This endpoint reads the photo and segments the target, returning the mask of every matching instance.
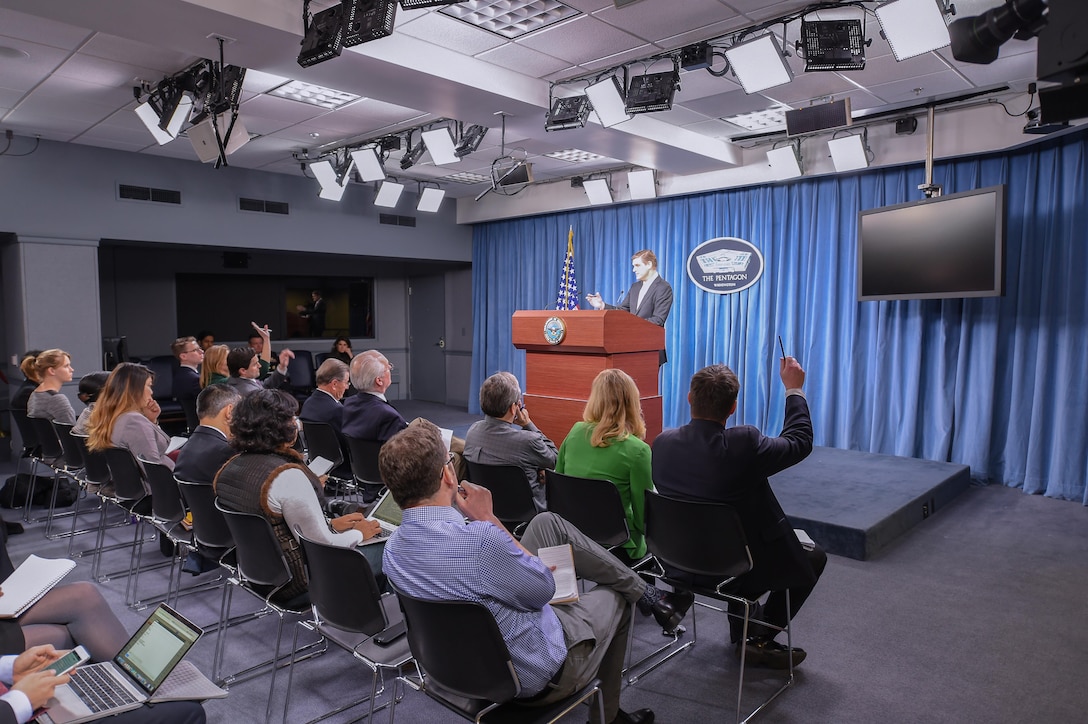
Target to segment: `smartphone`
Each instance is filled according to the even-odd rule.
[[[780,349],[782,358],[785,359],[787,356],[785,352],[784,347],[781,336],[779,334],[778,336],[778,342]]]
[[[58,676],[66,673],[90,660],[90,656],[86,649],[82,646],[77,646],[66,654],[50,664],[45,668],[53,670]]]
[[[330,471],[333,466],[333,462],[323,457],[319,456],[310,461],[308,468],[317,476],[321,477]]]

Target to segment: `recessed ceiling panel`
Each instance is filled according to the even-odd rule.
[[[593,17],[622,29],[627,32],[653,43],[684,33],[701,31],[706,32],[707,27],[723,21],[728,21],[736,18],[738,13],[717,0],[682,0],[683,12],[671,12],[659,2],[639,2],[623,8],[609,7],[594,13]]]
[[[520,44],[564,59],[573,64],[583,64],[593,60],[623,52],[644,44],[641,39],[591,17],[583,15],[566,22],[540,30],[521,39]]]

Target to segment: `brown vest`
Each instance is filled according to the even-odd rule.
[[[214,482],[214,490],[225,508],[261,515],[269,520],[276,538],[280,544],[292,575],[292,580],[274,594],[273,600],[285,601],[308,591],[308,583],[302,557],[301,546],[292,534],[283,516],[268,509],[267,499],[268,491],[273,481],[281,472],[292,468],[302,470],[310,481],[323,508],[325,499],[319,479],[301,462],[301,458],[294,450],[281,454],[268,454],[246,453],[234,457],[220,470]]]

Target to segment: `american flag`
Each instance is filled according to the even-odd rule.
[[[571,225],[568,237],[568,244],[561,277],[556,305],[556,310],[579,310],[579,299],[574,260],[573,229]]]

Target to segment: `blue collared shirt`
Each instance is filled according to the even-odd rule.
[[[568,654],[561,624],[548,602],[554,594],[555,586],[551,572],[537,557],[528,555],[517,546],[508,533],[487,522],[466,522],[461,514],[453,507],[422,506],[404,509],[402,524],[385,545],[382,570],[399,589],[415,597],[434,600],[464,600],[483,603],[493,614],[509,650],[522,687],[520,697],[540,693],[558,670]]]

